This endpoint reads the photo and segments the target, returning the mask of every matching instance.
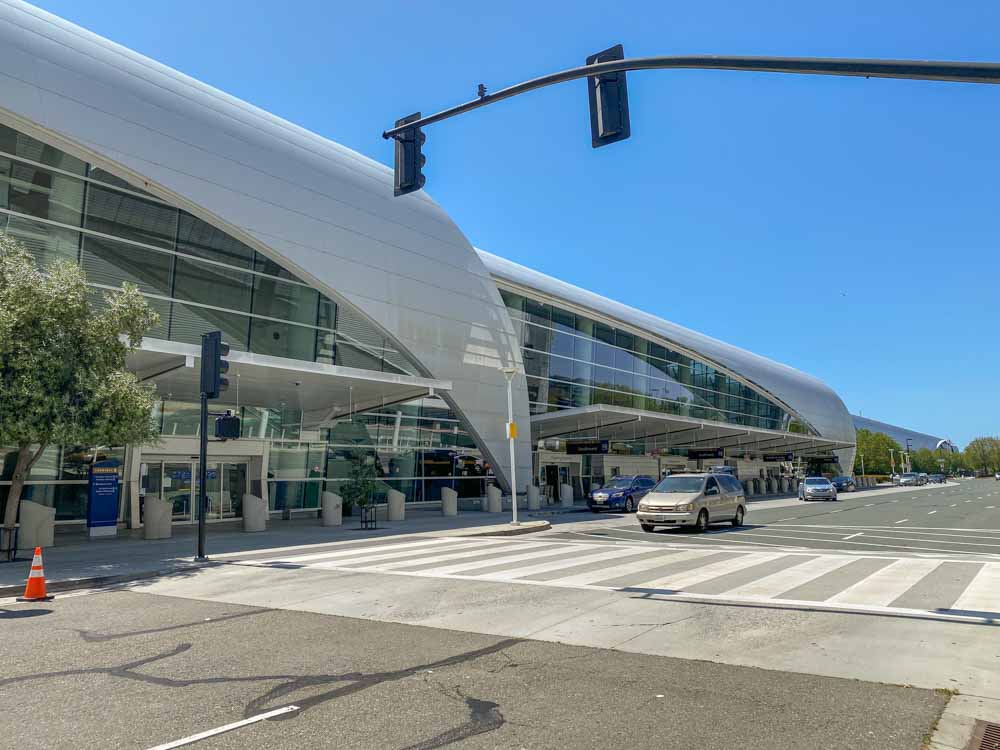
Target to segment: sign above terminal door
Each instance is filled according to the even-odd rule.
[[[687,454],[689,459],[697,460],[711,458],[724,458],[724,452],[722,448],[719,448],[694,448],[688,449]]]
[[[574,440],[566,442],[566,451],[568,455],[609,454],[609,440]]]
[[[794,455],[791,451],[786,453],[778,454],[763,454],[763,462],[790,462],[794,460]]]

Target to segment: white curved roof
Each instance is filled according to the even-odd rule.
[[[476,249],[487,269],[496,277],[575,305],[675,344],[726,370],[739,376],[771,395],[803,418],[823,436],[853,444],[855,432],[850,414],[837,394],[821,381],[798,370],[575,286],[482,250]]]
[[[905,448],[909,439],[911,449],[917,450],[925,448],[934,451],[940,449],[957,452],[957,448],[950,440],[912,430],[858,415],[852,415],[852,419],[856,429],[866,429],[873,432],[882,433],[888,436]]]
[[[452,382],[451,394],[442,394],[463,417],[503,480],[510,464],[505,440],[506,384],[500,366],[520,363],[520,351],[511,322],[493,281],[466,238],[442,209],[423,192],[394,199],[391,171],[385,166],[52,15],[17,0],[0,0],[0,120],[117,174],[227,232],[293,271],[328,295],[361,311],[421,368],[423,375]],[[523,378],[516,381],[515,419],[528,422],[527,395]],[[522,440],[518,459],[520,477],[530,477],[530,446]],[[372,124],[372,141],[380,137],[376,122]]]

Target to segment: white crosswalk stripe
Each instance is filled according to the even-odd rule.
[[[282,558],[276,549],[258,559],[232,560],[233,564],[368,572],[397,575],[484,581],[525,585],[600,589],[606,591],[649,589],[654,596],[697,601],[755,602],[861,611],[916,613],[925,616],[993,622],[1000,614],[1000,562],[974,562],[967,587],[956,597],[955,583],[948,584],[944,575],[930,580],[943,580],[940,603],[930,606],[937,583],[924,584],[912,601],[928,602],[927,609],[913,610],[890,606],[938,570],[944,559],[914,556],[868,556],[886,562],[880,567],[858,568],[859,555],[798,549],[767,550],[640,544],[608,544],[544,539],[438,537],[401,541],[390,538],[370,544],[332,545],[325,550],[303,555],[298,547]],[[803,601],[786,597],[804,585]]]
[[[728,595],[751,598],[771,598],[810,582],[828,573],[854,562],[854,558],[850,557],[822,556],[809,560],[807,556],[803,556],[804,562],[763,577],[755,581],[724,592]]]
[[[887,606],[939,566],[941,562],[936,560],[914,559],[899,559],[827,600],[831,603],[858,604],[864,605]]]

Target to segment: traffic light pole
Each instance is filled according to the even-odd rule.
[[[204,563],[208,560],[205,549],[206,541],[207,493],[206,485],[207,481],[208,405],[208,398],[206,393],[202,392],[200,399],[199,459],[197,507],[198,519],[198,551],[195,561]]]
[[[481,86],[481,94],[475,99],[424,117],[409,120],[383,132],[383,139],[394,138],[405,131],[423,127],[520,94],[567,81],[629,71],[663,69],[720,70],[903,79],[1000,84],[1000,64],[995,63],[827,58],[730,56],[657,56],[599,62],[558,72],[513,85],[490,94]]]

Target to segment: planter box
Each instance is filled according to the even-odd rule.
[[[173,502],[166,500],[147,498],[144,502],[143,522],[144,538],[148,540],[157,539],[166,539],[171,537],[172,525]]]

